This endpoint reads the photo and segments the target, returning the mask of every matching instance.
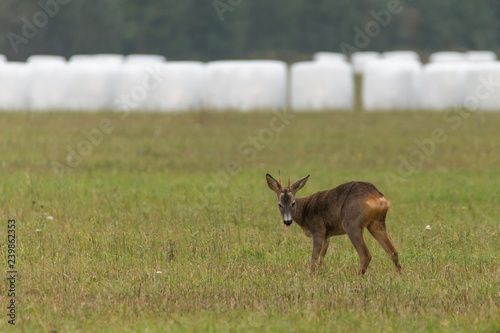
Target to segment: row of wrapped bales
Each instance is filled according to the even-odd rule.
[[[361,51],[359,52],[355,52],[350,56],[350,60],[353,66],[353,69],[356,74],[362,75],[367,64],[373,60],[384,59],[421,61],[418,53],[411,51],[393,51],[381,53],[370,51]],[[470,51],[466,52],[444,51],[436,52],[430,55],[429,60],[430,63],[439,62],[489,62],[497,60],[497,55],[492,51]],[[325,52],[320,52],[315,55],[314,59],[335,59],[332,57],[321,57],[322,54],[329,54]]]
[[[429,60],[430,63],[445,62],[489,62],[497,60],[497,55],[492,51],[470,51],[463,53],[464,52],[443,51],[439,51],[441,52],[436,52],[430,55]]]
[[[72,57],[68,63],[57,57],[43,56],[30,57],[29,61],[25,63],[6,62],[0,64],[0,109],[7,110],[86,110],[90,111],[111,110],[153,110],[173,112],[177,111],[209,109],[214,110],[265,110],[286,107],[288,69],[284,62],[276,61],[218,61],[205,64],[198,62],[164,62],[162,58],[140,57],[119,59],[114,54],[99,57],[83,55]]]
[[[73,110],[77,111],[124,110],[159,110],[171,112],[189,110],[200,110],[202,105],[201,96],[204,72],[203,64],[196,62],[169,62],[153,64],[146,64],[133,62],[124,64],[93,62],[79,62],[64,64],[46,64],[42,66],[28,66],[30,78],[28,98],[29,108],[33,110]]]
[[[203,64],[196,62],[171,62],[152,64],[146,64],[133,62],[121,65],[111,64],[85,64],[72,67],[72,82],[69,94],[71,102],[67,109],[74,110],[117,110],[128,111],[132,110],[155,111],[166,111],[170,112],[201,109],[201,98],[203,71]]]
[[[66,62],[57,57],[39,56],[31,57],[27,63],[6,62],[0,64],[0,109],[7,110],[87,110],[92,111],[126,109],[137,109],[174,111],[192,109],[200,109],[201,103],[202,80],[204,73],[202,64],[197,62],[163,62],[161,58],[143,57],[134,57],[124,62],[117,62],[115,57],[101,57],[90,59],[90,56],[75,57],[74,61]]]
[[[436,62],[427,64],[423,66],[418,62],[402,60],[396,61],[386,59],[372,62],[366,67],[363,78],[362,97],[365,110],[369,111],[380,110],[413,110],[417,109],[432,110],[441,110],[461,108],[484,111],[500,111],[500,62]]]
[[[127,57],[112,55],[97,56],[74,56],[67,62],[60,58],[43,56],[30,57],[28,63],[0,62],[0,109],[11,110],[87,110],[91,111],[110,110],[146,110],[171,112],[190,110],[234,110],[243,111],[276,109],[288,106],[294,110],[348,110],[353,108],[354,90],[352,65],[342,59],[335,59],[296,63],[291,66],[289,72],[285,63],[278,61],[216,61],[205,64],[198,62],[166,62],[160,57]],[[500,63],[492,61],[439,61],[423,65],[409,56],[397,57],[393,54],[389,57],[379,56],[363,64],[362,96],[364,107],[367,111],[382,110],[408,110],[421,109],[440,110],[462,106],[479,110],[500,110]]]
[[[287,106],[287,93],[289,85],[293,91],[292,109],[306,110],[352,109],[354,89],[351,66],[346,61],[332,62],[313,62],[299,63],[292,66],[290,83],[287,65],[280,61],[216,61],[205,64],[198,62],[165,62],[158,58],[124,60],[111,56],[82,56],[73,56],[68,63],[57,57],[32,57],[28,63],[6,63],[0,67],[0,86],[4,86],[0,101],[0,109],[28,109],[40,111],[53,110],[97,111],[104,110],[155,110],[172,112],[190,110],[232,110],[245,111],[283,108]]]
[[[354,65],[356,57],[363,57],[366,53],[368,58],[360,71],[363,77],[362,98],[365,109],[369,111],[374,110],[412,110],[416,109],[439,110],[461,107],[483,110],[500,110],[500,105],[497,100],[500,93],[500,89],[494,89],[496,80],[495,73],[499,65],[496,61],[496,54],[490,51],[448,52],[437,52],[431,55],[429,59],[430,63],[422,66],[418,55],[411,51],[385,52],[378,57],[367,52],[354,53],[351,58]],[[480,96],[476,96],[483,88],[484,94]]]
[[[422,87],[420,99],[421,103],[419,108],[433,110],[442,110],[456,108],[465,108],[473,110],[490,111],[500,111],[500,63],[495,61],[460,62],[438,62],[425,65],[422,72]]]

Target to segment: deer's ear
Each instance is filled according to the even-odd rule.
[[[291,192],[295,194],[297,192],[305,185],[310,175],[307,176],[302,178],[294,182],[291,186]]]
[[[266,174],[266,178],[267,182],[268,185],[271,190],[277,193],[280,193],[282,189],[280,183],[273,178],[270,174]]]

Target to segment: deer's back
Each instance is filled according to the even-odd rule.
[[[317,192],[309,197],[307,208],[309,216],[316,216],[316,219],[321,219],[325,225],[326,230],[329,235],[335,235],[344,234],[345,232],[342,222],[348,223],[362,214],[381,214],[385,215],[389,206],[389,203],[384,196],[372,183],[365,182],[354,181],[342,184],[330,190]]]

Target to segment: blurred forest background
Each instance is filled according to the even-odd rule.
[[[51,54],[67,56],[75,54],[98,53],[151,53],[164,55],[170,60],[197,60],[269,58],[293,61],[310,59],[312,53],[319,51],[341,52],[342,42],[354,45],[357,27],[364,31],[367,23],[374,20],[373,13],[388,9],[389,5],[399,2],[403,10],[398,14],[392,16],[390,24],[381,28],[381,32],[372,38],[362,51],[384,51],[400,49],[410,49],[418,52],[425,58],[430,53],[443,50],[463,51],[468,50],[486,50],[500,51],[500,0],[399,0],[214,0],[0,0],[0,51],[11,60],[24,60],[31,54]],[[23,28],[31,33],[24,25],[35,24],[36,19],[41,28],[35,27],[36,32],[23,37]],[[44,21],[42,5],[51,7],[53,16]],[[12,46],[12,39],[17,36],[25,39],[17,40],[17,48]]]

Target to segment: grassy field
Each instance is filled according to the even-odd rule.
[[[249,114],[223,113],[170,114],[58,113],[0,113],[0,199],[2,226],[1,252],[7,254],[7,219],[16,219],[16,330],[24,332],[136,332],[220,332],[500,332],[500,114],[440,113],[365,113],[277,114],[272,112]],[[266,187],[265,174],[277,175],[278,169],[293,180],[312,174],[300,197],[353,180],[373,181],[392,203],[387,220],[389,235],[398,250],[403,271],[398,275],[392,261],[368,232],[364,234],[373,259],[364,278],[357,276],[358,256],[346,236],[333,237],[325,263],[311,278],[308,273],[312,243],[295,224],[286,232],[280,218],[274,194]],[[0,305],[7,314],[9,285],[1,283]],[[5,314],[0,317],[0,331],[6,332],[9,325]],[[7,276],[7,257],[3,255],[2,266]]]

